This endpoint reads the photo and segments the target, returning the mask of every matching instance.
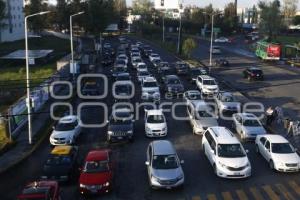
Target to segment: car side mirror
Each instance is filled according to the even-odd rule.
[[[181,160],[180,163],[183,164],[185,163],[184,160]]]
[[[109,120],[107,120],[106,122],[108,125],[109,121]]]
[[[210,151],[212,152],[210,153],[215,154],[215,151],[213,150]]]
[[[151,162],[147,161],[146,160],[145,165],[149,166],[151,164],[149,163]]]
[[[245,151],[248,155],[249,151],[247,148]]]
[[[55,128],[55,126],[52,126],[53,131]]]
[[[132,120],[133,124],[135,121],[133,118]]]

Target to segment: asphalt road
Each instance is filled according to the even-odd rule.
[[[252,175],[250,178],[241,180],[228,180],[219,178],[214,175],[213,170],[201,149],[201,136],[197,136],[193,135],[189,123],[185,121],[177,121],[171,118],[170,113],[166,113],[168,126],[168,136],[165,138],[169,140],[174,144],[180,159],[184,159],[183,169],[185,174],[186,180],[184,188],[172,190],[152,190],[148,185],[145,162],[146,158],[146,147],[152,139],[146,138],[144,132],[144,122],[142,116],[135,123],[135,142],[129,143],[108,145],[105,141],[106,127],[102,128],[84,129],[82,134],[78,141],[80,153],[80,157],[84,158],[87,152],[92,149],[109,147],[113,150],[114,159],[116,163],[113,193],[93,198],[94,199],[138,200],[162,200],[191,199],[195,200],[206,199],[212,200],[216,199],[235,200],[267,199],[275,200],[288,199],[295,200],[300,199],[300,188],[299,173],[295,174],[285,174],[272,172],[268,167],[267,163],[259,156],[255,152],[253,143],[248,143],[244,144],[245,148],[249,150],[248,156],[252,165]],[[0,185],[0,200],[13,199],[19,193],[24,185],[28,182],[38,179],[41,174],[41,170],[46,157],[50,150],[48,139],[28,159],[5,174],[1,174]],[[101,122],[104,120],[101,109],[94,107],[88,107],[83,112],[84,120],[89,123]],[[67,185],[62,185],[62,199],[86,199],[78,195],[77,182]],[[238,81],[239,72],[235,70],[230,71],[231,70],[213,70],[213,73],[222,74],[222,77],[231,83],[241,87],[248,84],[247,82],[239,83],[234,83],[232,76]],[[153,46],[154,50],[159,53],[164,61],[174,62],[178,59],[161,49]],[[186,90],[191,89],[195,89],[195,85],[191,84],[183,77],[181,77]],[[109,69],[98,66],[97,73],[109,74]],[[132,101],[135,102],[140,102],[140,88],[137,87],[136,95]],[[109,96],[105,99],[101,101],[112,106],[112,99],[110,92]],[[175,111],[180,115],[185,115],[185,107],[180,107]],[[220,120],[219,125],[230,127],[231,122]],[[244,61],[236,55],[232,55],[241,63]],[[176,102],[181,101],[180,99],[175,99],[171,102]],[[82,101],[78,99],[75,104],[79,104]],[[131,71],[132,76],[135,77],[135,72]],[[143,117],[143,111],[139,112]],[[224,89],[228,89],[223,85]]]

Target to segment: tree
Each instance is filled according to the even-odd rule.
[[[253,24],[256,24],[258,21],[258,11],[255,5],[253,5],[252,12],[252,20],[251,20]]]
[[[197,47],[197,45],[194,39],[190,38],[186,39],[183,43],[182,49],[185,56],[186,55],[189,59],[191,56],[191,54],[193,50]]]
[[[283,13],[285,21],[285,23],[286,25],[290,25],[292,22],[292,18],[295,16],[297,9],[298,0],[283,0]]]
[[[119,19],[119,27],[120,29],[124,29],[125,27],[125,16],[127,15],[127,11],[126,0],[114,0],[114,7],[116,18]]]
[[[57,25],[58,25],[60,30],[61,30],[65,29],[69,27],[69,17],[71,13],[70,14],[70,9],[68,7],[66,0],[57,0],[56,11],[56,16],[55,14]]]
[[[223,23],[220,24],[223,32],[229,33],[237,29],[236,11],[236,7],[234,3],[230,3],[226,5],[224,11]]]
[[[152,18],[152,14],[153,2],[152,2],[149,0],[133,0],[132,5],[132,14],[135,15],[141,15],[143,21],[148,21],[149,24],[149,22]]]
[[[293,19],[293,24],[296,25],[300,25],[300,16],[295,16]]]
[[[46,1],[42,0],[27,0],[25,1],[29,3],[25,6],[25,15],[28,15],[40,12],[46,10],[48,5],[47,5]],[[46,16],[36,16],[28,20],[30,21],[29,25],[30,29],[35,32],[38,33],[44,28],[47,26]]]
[[[259,5],[260,11],[260,18],[259,29],[264,35],[268,36],[268,39],[271,40],[275,39],[279,32],[282,27],[282,16],[280,10],[280,4],[279,0],[275,0],[271,2],[266,2],[260,1],[258,5]]]

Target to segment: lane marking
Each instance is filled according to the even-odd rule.
[[[288,183],[291,188],[300,196],[300,186],[294,181],[289,181]]]
[[[276,184],[276,186],[280,192],[285,198],[287,200],[296,200],[294,196],[289,192],[288,191],[286,187],[281,184]]]
[[[264,200],[264,199],[261,194],[257,189],[258,188],[252,187],[251,186],[250,190],[255,199],[256,200]]]
[[[231,196],[230,192],[222,192],[222,197],[223,195],[224,200],[233,200],[232,195]]]
[[[238,196],[240,200],[248,200],[248,198],[246,194],[243,190],[236,190],[237,196]]]
[[[213,194],[208,194],[207,197],[208,200],[217,200],[216,196]]]
[[[262,187],[263,189],[267,194],[270,198],[270,199],[275,200],[280,200],[280,198],[272,189],[270,185],[266,185]]]

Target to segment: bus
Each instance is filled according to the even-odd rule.
[[[258,42],[257,43],[256,50],[255,52],[257,57],[258,57],[264,60],[279,60],[280,58],[281,52],[281,48],[280,44],[275,43],[271,43],[264,41],[260,41]]]

